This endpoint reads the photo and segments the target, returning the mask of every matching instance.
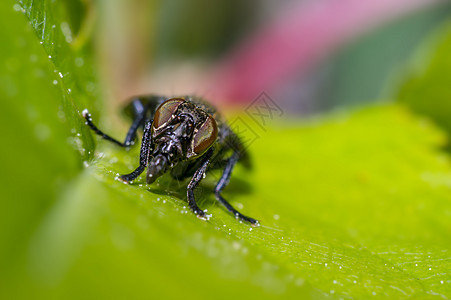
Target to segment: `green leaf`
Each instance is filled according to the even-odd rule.
[[[51,212],[36,236],[37,267],[39,278],[58,279],[69,273],[65,286],[79,285],[80,275],[92,273],[91,266],[95,264],[96,274],[117,274],[111,278],[86,282],[92,290],[106,290],[113,284],[112,294],[123,293],[139,296],[149,290],[162,296],[176,297],[181,291],[188,298],[217,295],[229,298],[237,293],[264,298],[282,294],[286,297],[303,295],[307,297],[313,288],[341,297],[368,298],[374,295],[397,298],[451,296],[449,271],[451,264],[449,235],[451,210],[450,199],[451,170],[448,157],[436,150],[444,142],[443,135],[398,107],[378,107],[347,116],[340,116],[308,126],[268,129],[251,146],[255,168],[254,172],[248,173],[239,167],[224,195],[246,213],[261,220],[264,226],[255,229],[240,223],[216,204],[210,191],[219,173],[208,177],[198,194],[203,208],[214,216],[208,223],[197,220],[186,208],[184,183],[174,182],[165,176],[155,185],[146,186],[144,177],[134,185],[126,185],[114,179],[118,174],[131,171],[136,165],[138,148],[128,155],[105,143],[101,159],[84,174],[73,193]],[[133,274],[131,284],[118,274]],[[251,119],[241,119],[251,126]],[[171,282],[179,287],[173,289]]]
[[[451,58],[449,54],[451,51],[451,24],[448,22],[438,29],[430,39],[426,41],[407,70],[406,75],[398,91],[398,99],[413,109],[414,111],[429,117],[446,130],[451,135],[451,118],[449,117],[451,112],[451,87],[450,83],[451,73]]]
[[[95,97],[96,82],[90,61],[91,50],[88,45],[74,47],[78,34],[70,29],[72,25],[64,3],[52,1],[22,1],[16,2],[7,0],[0,3],[0,29],[2,40],[0,51],[0,92],[2,116],[0,122],[2,145],[0,149],[0,164],[2,168],[2,183],[0,207],[0,269],[10,271],[0,273],[0,280],[2,287],[7,281],[17,279],[15,272],[21,270],[17,266],[25,263],[23,257],[27,255],[29,240],[43,217],[54,204],[68,184],[82,169],[82,161],[92,157],[94,148],[92,137],[78,112],[79,107],[85,107],[91,97]]]
[[[262,130],[249,118],[236,119],[252,127],[258,137],[249,147],[253,160],[254,170],[250,172],[238,167],[223,195],[245,214],[260,219],[263,227],[253,228],[237,221],[216,202],[211,191],[220,173],[208,175],[196,193],[200,206],[213,216],[208,223],[197,219],[185,206],[186,182],[173,181],[166,175],[152,185],[146,185],[143,177],[131,186],[115,180],[117,173],[126,173],[136,167],[139,147],[127,152],[103,141],[95,154],[93,140],[78,112],[84,107],[95,108],[97,82],[91,69],[92,53],[84,18],[89,19],[89,8],[80,3],[74,11],[86,13],[80,22],[70,13],[75,9],[66,2],[34,1],[14,3],[6,1],[0,3],[0,28],[5,46],[0,51],[5,63],[0,65],[2,108],[1,133],[7,145],[1,148],[0,155],[4,185],[0,191],[0,299],[169,298],[202,299],[258,298],[263,299],[282,297],[289,299],[320,298],[451,298],[450,218],[451,214],[451,166],[448,155],[439,150],[445,141],[444,135],[435,127],[398,106],[383,106],[299,123],[272,125]]]

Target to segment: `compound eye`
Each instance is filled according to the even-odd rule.
[[[168,121],[172,120],[176,111],[180,104],[182,104],[185,100],[182,98],[172,98],[162,103],[158,108],[155,113],[153,123],[153,128],[156,130],[165,125]]]
[[[216,122],[210,115],[198,130],[195,134],[192,140],[191,151],[187,156],[190,158],[198,156],[202,154],[211,147],[211,146],[215,141],[217,137],[218,133]]]

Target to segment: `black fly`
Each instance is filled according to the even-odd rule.
[[[258,221],[242,214],[235,209],[221,196],[221,192],[228,183],[234,166],[239,160],[248,165],[248,155],[242,142],[211,105],[195,97],[166,98],[154,95],[133,98],[129,105],[125,108],[125,112],[132,118],[133,122],[123,143],[100,131],[94,124],[88,111],[84,109],[83,116],[91,129],[103,138],[125,148],[134,145],[138,128],[144,128],[140,152],[139,166],[129,174],[121,175],[120,179],[125,182],[129,182],[135,179],[147,168],[146,182],[150,184],[154,182],[157,178],[169,170],[173,178],[180,179],[192,177],[187,187],[187,200],[190,208],[200,219],[206,219],[206,213],[197,206],[194,196],[194,190],[208,171],[221,168],[223,173],[214,190],[216,199],[223,205],[238,219],[249,222],[252,226],[260,226]]]

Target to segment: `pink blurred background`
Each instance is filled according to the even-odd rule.
[[[344,106],[354,106],[365,103],[390,99],[390,86],[426,37],[451,14],[451,5],[446,0],[311,0],[271,1],[221,1],[209,2],[205,0],[175,1],[150,1],[134,0],[113,4],[108,0],[99,1],[102,14],[100,36],[100,51],[105,83],[109,92],[107,97],[118,104],[135,94],[159,93],[167,95],[196,94],[211,100],[221,106],[239,105],[244,107],[264,90],[287,112],[294,114],[308,114]]]

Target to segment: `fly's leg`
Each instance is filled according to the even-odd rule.
[[[234,152],[234,153],[229,159],[225,167],[222,175],[215,188],[215,194],[216,198],[220,203],[226,207],[226,209],[234,215],[236,219],[242,220],[248,222],[253,226],[256,227],[260,226],[259,222],[252,218],[246,216],[242,214],[238,211],[229,203],[221,196],[221,192],[228,183],[232,172],[233,168],[241,156],[238,152]]]
[[[147,113],[151,108],[147,105],[144,105],[141,100],[138,98],[129,103],[133,113],[133,122],[130,128],[127,133],[124,143],[124,144],[133,145],[136,138],[136,134],[139,127],[145,124]]]
[[[204,220],[208,220],[207,219],[205,212],[200,209],[197,205],[194,196],[194,190],[202,179],[203,179],[205,173],[210,162],[210,158],[212,153],[212,149],[210,149],[205,156],[204,160],[202,164],[199,169],[197,169],[187,187],[187,198],[188,204],[193,213],[199,218]]]
[[[136,137],[137,131],[141,126],[145,126],[146,119],[152,118],[156,108],[163,100],[164,98],[157,96],[143,96],[141,97],[134,98],[126,108],[133,120],[132,124],[128,131],[126,136],[124,142],[121,142],[100,130],[92,121],[91,115],[86,108],[82,113],[83,117],[86,119],[86,123],[96,134],[100,136],[104,139],[114,143],[119,146],[127,148],[133,145],[135,141]]]
[[[93,123],[91,115],[86,108],[82,113],[83,117],[86,119],[86,123],[96,134],[100,136],[104,139],[114,143],[119,146],[127,148],[133,145],[136,137],[136,133],[138,129],[142,124],[144,122],[146,113],[145,111],[134,119],[132,124],[123,143],[119,141],[107,134],[102,131]]]
[[[137,178],[144,170],[149,160],[149,156],[151,152],[152,147],[152,143],[151,132],[152,121],[150,121],[145,124],[143,137],[141,145],[139,166],[132,172],[128,174],[123,175],[119,176],[122,181],[129,182]]]

